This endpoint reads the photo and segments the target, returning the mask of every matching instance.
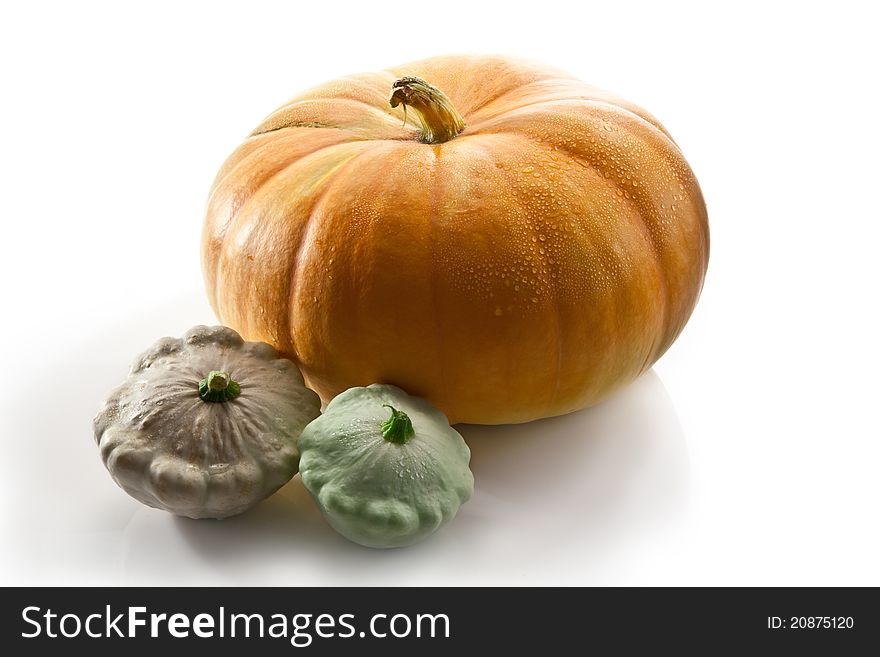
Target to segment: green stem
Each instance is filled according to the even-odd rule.
[[[437,88],[418,77],[404,77],[396,81],[392,87],[389,102],[392,108],[402,104],[405,112],[408,106],[416,110],[423,129],[419,136],[420,141],[431,144],[438,144],[448,141],[463,131],[466,124],[447,96]]]
[[[207,402],[224,402],[232,399],[238,396],[241,390],[239,384],[230,378],[229,374],[224,371],[210,371],[205,379],[201,380],[198,385],[199,393],[201,399]]]
[[[411,420],[407,414],[387,404],[382,406],[391,409],[391,417],[382,424],[382,434],[386,441],[398,444],[404,444],[414,436],[415,432]]]

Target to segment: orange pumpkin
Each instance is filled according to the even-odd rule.
[[[674,341],[692,312],[702,286],[709,253],[707,214],[698,183],[675,142],[655,118],[637,106],[555,70],[498,57],[445,56],[333,81],[300,95],[270,115],[229,158],[217,176],[208,203],[202,250],[206,288],[219,319],[249,340],[268,341],[295,360],[324,402],[349,387],[388,382],[431,401],[454,422],[510,423],[566,413],[593,404],[649,368]]]

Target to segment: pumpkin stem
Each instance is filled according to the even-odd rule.
[[[224,371],[210,371],[205,379],[203,379],[198,383],[199,394],[202,400],[209,402],[225,402],[238,396],[241,390],[239,384],[230,378],[229,374]]]
[[[387,441],[399,444],[404,444],[414,436],[415,432],[411,420],[407,414],[387,404],[382,406],[391,409],[391,417],[382,424],[382,432],[383,436]]]
[[[463,131],[465,126],[464,121],[447,96],[437,88],[418,77],[405,77],[398,80],[393,84],[389,101],[392,109],[403,103],[405,113],[408,106],[412,107],[418,115],[423,128],[418,139],[424,143],[437,144],[448,141]]]

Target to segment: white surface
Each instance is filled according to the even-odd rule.
[[[0,10],[2,77],[0,176],[4,187],[2,375],[3,503],[0,584],[74,583],[193,584],[880,584],[878,377],[878,153],[875,19],[858,3],[835,3],[833,10],[741,3],[727,14],[704,5],[543,3],[526,11],[513,4],[453,3],[448,26],[418,34],[420,5],[380,8],[373,3],[336,5],[332,15],[255,2],[237,5],[161,3],[139,11],[119,5],[8,3]],[[324,524],[297,479],[249,515],[222,522],[192,522],[141,507],[117,489],[101,467],[89,425],[102,395],[124,377],[129,361],[157,337],[214,320],[201,295],[198,246],[203,204],[215,170],[244,134],[279,103],[305,87],[348,72],[381,68],[424,56],[458,51],[507,53],[546,61],[629,98],[655,113],[675,136],[701,181],[709,206],[713,250],[703,298],[685,333],[651,373],[603,405],[571,416],[512,428],[461,428],[472,449],[477,495],[441,534],[415,548],[378,553],[348,544]]]

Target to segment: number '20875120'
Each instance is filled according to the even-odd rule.
[[[768,629],[852,629],[854,622],[853,616],[793,616],[786,618],[775,616],[767,616],[767,625]]]

